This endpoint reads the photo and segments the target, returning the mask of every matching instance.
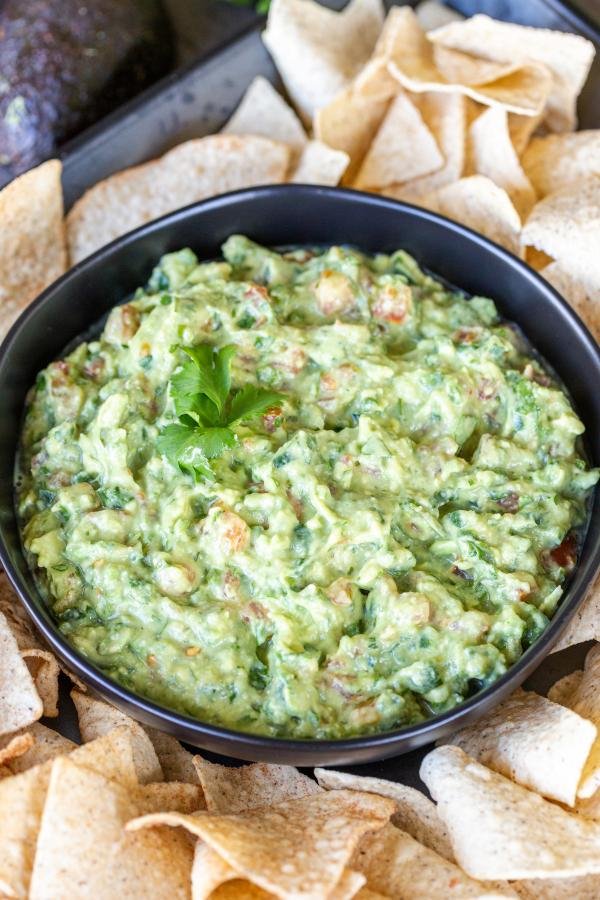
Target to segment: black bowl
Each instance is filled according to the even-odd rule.
[[[30,615],[60,658],[80,677],[117,706],[134,717],[201,748],[244,759],[306,765],[363,763],[415,749],[481,717],[522,683],[548,653],[583,598],[600,562],[600,492],[596,492],[590,522],[578,565],[566,589],[562,603],[546,632],[498,682],[454,709],[425,722],[388,733],[337,741],[296,741],[255,736],[209,725],[172,711],[131,693],[111,680],[68,645],[55,626],[37,590],[21,550],[13,502],[13,468],[25,396],[38,371],[62,353],[63,348],[139,285],[145,283],[155,262],[164,253],[189,245],[204,260],[219,256],[221,243],[232,233],[243,233],[266,245],[347,243],[373,253],[405,248],[423,265],[469,293],[491,296],[504,316],[518,323],[535,348],[545,357],[565,384],[586,427],[586,451],[592,464],[600,464],[600,349],[576,315],[546,282],[511,254],[464,227],[427,211],[375,196],[343,190],[303,186],[260,187],[222,196],[178,211],[120,238],[71,270],[45,292],[18,320],[0,349],[0,414],[3,425],[0,441],[0,559]]]

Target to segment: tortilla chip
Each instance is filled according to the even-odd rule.
[[[385,189],[385,194],[407,202],[418,202],[419,198],[427,195],[439,188],[457,181],[463,173],[465,158],[466,101],[464,96],[454,93],[427,92],[413,96],[413,101],[419,110],[425,123],[433,135],[444,157],[444,164],[435,173],[401,184],[393,185]]]
[[[407,833],[417,841],[453,863],[454,857],[447,831],[439,817],[435,805],[422,792],[406,785],[377,778],[353,775],[352,774],[317,768],[314,773],[320,785],[327,790],[354,790],[373,793],[388,797],[396,802],[396,810],[391,818],[392,824]]]
[[[400,92],[392,102],[380,127],[371,144],[362,164],[355,182],[356,188],[382,188],[399,181],[406,181],[429,174],[437,170],[442,166],[444,159],[432,134],[424,122],[418,109],[404,92]]]
[[[193,760],[206,800],[206,807],[210,813],[221,814],[229,814],[260,807],[272,807],[286,800],[293,800],[321,792],[317,783],[290,766],[261,763],[238,767],[223,766],[211,763],[198,756]]]
[[[296,156],[300,154],[308,139],[303,126],[296,114],[267,79],[261,76],[255,76],[234,113],[221,132],[238,135],[251,135],[262,136],[289,145]]]
[[[3,571],[0,575],[0,611],[5,615],[22,656],[26,662],[44,706],[43,716],[54,717],[58,716],[59,665],[54,655],[44,644],[6,575]]]
[[[522,240],[523,245],[532,245],[562,263],[569,273],[586,281],[600,285],[600,259],[597,252],[600,242],[600,178],[589,177],[547,196],[535,206],[523,229]]]
[[[140,785],[136,792],[137,801],[144,810],[144,814],[157,813],[166,810],[175,810],[185,813],[191,813],[206,809],[202,789],[199,784],[171,781]]]
[[[314,137],[329,146],[345,153],[349,156],[350,162],[345,174],[344,183],[350,183],[358,169],[385,115],[389,100],[372,100],[351,88],[347,88],[333,99],[328,105],[317,112],[314,121]]]
[[[423,0],[416,6],[415,10],[417,17],[421,26],[426,32],[442,26],[454,21],[461,21],[463,16],[439,0]]]
[[[0,893],[13,897],[27,897],[38,834],[53,762],[49,761],[41,765],[37,765],[20,774],[0,780],[0,864]],[[127,728],[120,728],[105,737],[74,750],[70,758],[93,771],[102,772],[106,778],[112,779],[129,790],[135,790],[137,783],[133,761],[130,734]]]
[[[67,217],[67,231],[71,262],[76,263],[115,238],[139,226],[185,205],[238,188],[284,181],[288,169],[290,148],[261,137],[228,135],[213,135],[180,144],[158,159],[117,173],[95,185],[74,205]]]
[[[77,711],[79,727],[82,740],[86,743],[111,732],[115,727],[126,726],[131,733],[135,767],[140,783],[162,781],[164,777],[158,758],[151,741],[141,725],[116,708],[88,694],[83,694],[73,689],[71,696]]]
[[[518,70],[519,66],[515,64],[502,64],[453,50],[440,45],[433,45],[432,50],[434,64],[444,80],[453,84],[465,86],[477,86],[489,84],[512,74]]]
[[[420,774],[438,805],[438,811],[448,830],[458,864],[473,878],[493,880],[497,879],[554,878],[600,873],[600,823],[593,822],[564,809],[472,760],[459,747],[445,746],[432,751],[423,761]]]
[[[521,224],[520,218],[507,193],[488,178],[480,175],[474,175],[460,180],[418,200],[419,204],[457,221],[484,235],[514,253],[520,253],[519,238]]]
[[[519,689],[484,718],[454,734],[445,742],[460,747],[467,755],[518,783],[546,797],[571,806],[575,805],[579,783],[589,753],[597,737],[596,722],[580,710],[574,712],[533,692],[526,692]]]
[[[289,95],[305,121],[309,123],[317,109],[330,103],[339,92],[349,85],[352,79],[367,61],[374,47],[383,23],[384,14],[381,0],[352,0],[342,12],[335,12],[311,0],[273,0],[270,6],[267,27],[262,38],[274,60]]]
[[[26,734],[31,737],[31,746],[21,754],[6,763],[10,774],[17,774],[54,758],[59,755],[65,755],[76,749],[78,745],[56,731],[36,721],[27,728]]]
[[[469,130],[469,155],[473,173],[488,177],[507,192],[521,218],[525,219],[536,202],[536,195],[530,182],[522,167],[511,140],[508,125],[508,115],[505,110],[498,108],[489,108],[476,118]]]
[[[29,671],[22,658],[6,617],[0,611],[0,735],[12,733],[29,725],[41,717],[43,713],[43,705]]]
[[[568,695],[563,684],[562,691],[566,706],[580,716],[588,720],[600,730],[600,644],[596,644],[587,654],[583,673],[579,679],[573,679],[568,683],[572,693]],[[600,789],[600,735],[597,734],[594,742],[587,755],[577,794],[580,798],[589,798]]]
[[[568,674],[553,684],[548,692],[548,699],[555,703],[570,707],[571,698],[579,684],[583,675],[583,670],[577,670]]]
[[[52,764],[52,770],[39,833],[29,895],[33,899],[63,896],[67,884],[69,898],[93,898],[99,900],[123,896],[129,899],[154,897],[188,898],[193,850],[183,834],[162,829],[134,834],[125,832],[123,826],[144,807],[143,800],[100,774],[76,764],[72,758],[57,758]]]
[[[583,602],[578,607],[574,615],[568,623],[559,640],[550,652],[556,652],[573,645],[591,640],[600,640],[600,583],[598,579]],[[556,282],[554,286],[562,293]],[[548,275],[543,273],[544,277]]]
[[[180,744],[178,740],[171,736],[148,726],[142,726],[150,739],[156,752],[163,774],[165,781],[187,782],[197,784],[199,780],[194,764],[194,756]]]
[[[600,308],[598,302],[600,295],[600,276],[596,283],[588,282],[586,278],[573,275],[568,269],[568,264],[554,261],[540,270],[540,274],[552,285],[571,306],[586,325],[596,340],[600,342]],[[569,635],[576,622],[572,619],[567,628],[567,634],[553,650],[557,650],[568,645],[563,642],[570,639]],[[585,614],[585,608],[588,603],[592,602],[589,596],[576,614],[576,618]],[[579,641],[587,640],[596,635],[590,634],[586,637],[580,637]],[[597,631],[600,635],[600,623]]]
[[[575,103],[588,74],[595,53],[593,44],[581,36],[562,32],[524,26],[495,20],[483,15],[477,15],[462,22],[449,24],[430,33],[429,37],[434,42],[455,50],[481,56],[487,59],[503,63],[519,63],[532,60],[545,65],[552,74],[552,87],[547,106],[546,122],[553,131],[569,131],[576,127]]]
[[[519,896],[528,900],[596,900],[600,895],[600,875],[590,875],[575,878],[561,879],[540,879],[520,881],[513,885]]]
[[[543,197],[589,176],[600,176],[600,130],[591,130],[568,134],[551,135],[533,138],[523,157],[523,165],[539,196]]]
[[[396,16],[396,46],[400,49],[388,64],[389,71],[405,89],[416,92],[431,91],[459,92],[481,103],[494,106],[499,105],[510,111],[525,115],[537,115],[544,106],[547,98],[551,80],[546,68],[534,63],[512,64],[491,67],[481,60],[481,65],[472,57],[455,53],[443,55],[446,69],[456,80],[449,81],[438,69],[434,55],[434,46],[429,41],[411,8],[403,6],[394,8],[389,14]],[[475,78],[484,80],[476,86],[466,84]]]
[[[50,160],[18,177],[0,191],[0,220],[2,224],[2,235],[0,241],[0,339],[4,336],[13,322],[40,292],[67,270],[67,257],[63,218],[63,202],[61,182],[61,163],[57,160]]]
[[[524,116],[513,113],[508,113],[508,124],[510,137],[516,153],[520,158],[527,147],[532,136],[540,124],[543,117],[543,111],[536,116]]]
[[[350,156],[343,151],[334,149],[319,141],[313,140],[307,143],[301,154],[296,166],[291,175],[289,180],[293,183],[313,184],[335,186],[339,183],[350,162]]]
[[[14,759],[20,757],[32,748],[35,742],[34,738],[30,732],[24,732],[20,734],[11,736],[7,739],[0,739],[0,766],[4,767],[11,763]]]
[[[202,839],[243,877],[265,890],[279,895],[303,893],[307,896],[326,896],[339,881],[346,865],[361,836],[384,825],[395,807],[392,801],[372,795],[341,791],[334,794],[326,792],[279,804],[275,807],[222,816],[200,813],[195,816],[167,813],[142,817],[130,822],[126,828],[136,830],[162,825],[181,826]]]
[[[399,89],[398,82],[388,70],[388,63],[396,57],[401,51],[401,42],[403,38],[403,29],[402,20],[397,17],[393,7],[388,13],[379,36],[371,57],[367,63],[358,73],[353,84],[354,91],[365,98],[369,98],[374,101],[389,101],[396,95]]]
[[[514,892],[506,885],[504,891],[496,886],[478,883],[461,871],[459,867],[413,839],[410,835],[391,825],[387,825],[377,833],[363,838],[352,860],[352,866],[366,876],[368,888],[390,897],[400,897],[404,900],[446,900],[450,896],[465,898],[492,898],[515,897]]]

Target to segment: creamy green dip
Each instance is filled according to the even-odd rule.
[[[39,376],[28,401],[17,480],[18,510],[26,552],[62,634],[93,664],[134,692],[208,722],[255,733],[300,738],[337,738],[412,724],[449,708],[496,680],[543,631],[559,603],[564,579],[576,561],[576,530],[586,522],[586,499],[598,476],[583,460],[576,441],[584,429],[562,389],[487,298],[463,296],[430,277],[403,251],[373,258],[341,247],[277,254],[235,235],[223,245],[224,261],[200,264],[190,249],[166,255],[133,300],[112,310],[100,339],[81,344],[62,361],[51,363]],[[183,348],[234,345],[232,388],[252,383],[281,392],[286,399],[257,419],[234,426],[237,442],[211,461],[208,475],[195,478],[157,450],[158,433],[176,419],[171,381],[187,358]]]

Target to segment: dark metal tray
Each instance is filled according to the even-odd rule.
[[[199,3],[200,14],[206,22],[213,17],[207,43],[215,45],[215,37],[234,39],[214,49],[204,58],[172,74],[65,146],[63,153],[63,182],[67,207],[71,206],[80,195],[99,180],[121,169],[153,158],[181,141],[217,132],[231,115],[252,79],[259,74],[280,88],[281,83],[273,63],[260,38],[264,19],[246,14],[242,18],[242,29],[221,3]],[[579,121],[582,128],[600,127],[600,5],[596,21],[558,0],[454,0],[449,5],[468,16],[483,12],[499,19],[582,34],[595,43],[598,53],[586,87],[579,100]],[[581,666],[589,643],[551,655],[528,681],[525,686],[543,693],[561,676]],[[423,788],[418,776],[420,762],[426,751],[420,750],[403,756],[355,768],[357,772],[403,782]],[[59,720],[49,720],[48,724],[74,739],[78,738],[75,715],[65,683]],[[327,5],[339,8],[345,5],[343,0],[329,0]],[[206,754],[207,758],[226,763],[236,762]]]

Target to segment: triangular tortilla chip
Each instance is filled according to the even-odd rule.
[[[206,807],[210,813],[226,814],[235,813],[258,807],[270,807],[286,800],[296,799],[321,792],[317,783],[290,766],[257,763],[247,766],[235,767],[223,766],[211,763],[198,756],[193,759],[206,799]]]
[[[339,183],[350,162],[350,158],[347,153],[334,149],[319,141],[313,140],[307,143],[302,152],[295,168],[292,172],[289,180],[293,183],[313,184],[335,186]]]
[[[585,283],[600,285],[600,256],[597,251],[600,244],[600,177],[589,177],[549,195],[536,205],[524,226],[521,239],[524,246],[531,245],[553,257],[574,277],[579,278]]]
[[[396,44],[398,51],[388,63],[389,71],[405,89],[416,92],[431,91],[459,92],[487,105],[499,105],[510,111],[525,115],[535,115],[544,107],[550,86],[551,78],[545,67],[534,63],[512,64],[492,69],[482,65],[480,77],[486,82],[476,86],[463,83],[474,79],[477,62],[467,55],[461,60],[460,54],[453,54],[451,72],[456,77],[463,68],[465,77],[463,81],[446,79],[437,67],[434,55],[434,46],[429,41],[411,8],[403,6],[394,8],[392,12],[396,18]],[[488,81],[491,74],[495,76],[494,80]],[[450,72],[449,56],[446,62]]]
[[[557,681],[552,685],[548,692],[548,699],[555,703],[566,706],[570,706],[571,699],[582,678],[583,674],[583,670],[575,670]]]
[[[175,813],[145,816],[128,823],[128,829],[135,830],[163,825],[180,826],[201,838],[226,862],[242,876],[263,889],[279,895],[326,896],[340,880],[345,866],[362,835],[383,826],[395,808],[392,801],[372,795],[340,791],[333,795],[326,792],[283,803],[269,809],[253,810],[235,815],[218,816],[200,813],[196,816],[187,816]]]
[[[71,696],[77,711],[80,734],[85,744],[109,733],[118,726],[125,726],[130,729],[136,770],[140,783],[144,783],[162,781],[164,776],[156,753],[149,737],[140,724],[116,708],[88,694],[73,690]]]
[[[125,823],[145,807],[142,799],[101,775],[75,763],[72,758],[59,758],[54,761],[39,833],[29,895],[32,899],[62,896],[67,885],[69,898],[93,898],[99,900],[123,896],[131,899],[158,896],[183,899],[188,897],[193,851],[185,835],[165,829],[133,834],[124,830]]]
[[[444,164],[435,172],[409,182],[390,186],[384,190],[386,194],[400,200],[418,203],[419,198],[458,180],[463,173],[465,154],[466,100],[463,95],[455,93],[426,92],[418,95],[413,95],[413,101],[419,110],[425,123],[433,135],[444,157]]]
[[[12,733],[29,725],[41,717],[43,713],[43,705],[29,671],[20,654],[17,642],[14,637],[5,616],[0,611],[0,735]]]
[[[142,726],[150,738],[157,755],[166,781],[198,783],[198,776],[193,762],[194,756],[180,744],[178,740],[171,736],[148,726]]]
[[[489,108],[476,118],[469,130],[469,155],[473,173],[488,177],[507,192],[521,218],[526,218],[536,201],[536,196],[532,185],[524,171],[511,140],[508,124],[508,115],[505,109],[497,108]]]
[[[12,774],[17,774],[54,758],[59,755],[64,755],[76,749],[76,744],[56,731],[38,722],[33,722],[24,734],[31,737],[31,745],[26,750],[5,764]]]
[[[55,656],[44,644],[6,575],[3,571],[0,575],[0,611],[5,615],[23,658],[26,662],[44,706],[44,716],[55,718],[58,714],[58,681],[60,669]]]
[[[254,135],[266,137],[272,140],[290,145],[296,155],[300,154],[308,139],[303,126],[296,114],[267,79],[261,76],[255,76],[234,113],[222,130],[223,133],[239,135]]]
[[[589,754],[597,737],[596,722],[589,714],[577,709],[575,713],[533,692],[517,691],[477,723],[454,734],[445,742],[460,747],[467,755],[518,783],[546,797],[571,806],[575,805],[579,783]]]
[[[575,103],[585,81],[594,57],[594,44],[578,35],[498,21],[483,15],[477,15],[463,22],[451,23],[428,34],[431,40],[446,47],[499,62],[509,63],[522,62],[533,60],[544,65],[551,71],[553,78],[552,90],[549,97],[546,120],[549,127],[556,131],[573,130],[576,126]]]
[[[454,861],[453,853],[446,828],[438,816],[435,805],[420,791],[402,784],[377,778],[353,775],[352,774],[317,768],[314,773],[320,785],[328,790],[356,790],[375,793],[388,797],[396,802],[396,810],[391,819],[392,824],[407,833],[417,841],[452,862]]]
[[[338,92],[344,89],[367,61],[374,47],[383,23],[383,6],[380,0],[352,0],[342,12],[335,12],[311,0],[273,0],[270,6],[267,27],[263,39],[275,62],[289,95],[305,121],[309,123],[317,109],[330,103]]]
[[[488,178],[477,174],[448,185],[429,195],[417,199],[418,203],[467,226],[489,238],[514,253],[520,253],[519,237],[521,224],[520,218],[507,193]]]
[[[591,130],[569,134],[551,135],[533,138],[523,157],[523,165],[528,176],[540,197],[545,196],[591,175],[600,176],[600,130]]]
[[[328,105],[317,111],[314,121],[314,137],[329,146],[346,153],[351,159],[345,174],[344,183],[350,183],[359,167],[384,117],[390,100],[373,100],[350,87],[338,94]]]
[[[40,292],[67,270],[67,258],[63,219],[63,202],[61,182],[61,163],[57,160],[50,160],[18,177],[0,191],[0,219],[2,226],[0,241],[0,339],[4,336],[15,319]]]
[[[399,181],[406,181],[429,174],[441,168],[444,159],[434,137],[424,121],[418,109],[404,92],[399,92],[391,104],[375,136],[363,161],[355,182],[357,188],[382,188]]]
[[[284,181],[288,169],[290,148],[261,137],[229,135],[214,135],[181,143],[159,159],[117,173],[95,185],[75,204],[67,217],[67,230],[71,262],[76,263],[113,239],[143,224],[190,203],[239,188]]]
[[[53,762],[48,761],[17,775],[0,779],[0,848],[0,893],[12,897],[27,897],[38,833]],[[71,758],[91,770],[103,773],[104,777],[115,781],[131,791],[137,787],[129,730],[121,727],[105,737],[85,745],[73,751]]]
[[[363,838],[350,864],[366,876],[368,888],[373,889],[388,897],[400,897],[404,900],[445,900],[452,896],[482,900],[496,900],[516,896],[508,885],[500,886],[476,882],[462,871],[459,867],[413,839],[410,835],[389,824],[375,834]]]
[[[577,876],[600,872],[600,824],[564,810],[555,804],[477,763],[457,747],[445,746],[432,751],[423,761],[420,774],[438,806],[438,812],[447,826],[458,863],[473,878],[490,880]]]
[[[591,640],[600,640],[600,583],[597,579],[584,601],[579,606],[563,632],[557,644],[551,649],[553,653],[576,644]],[[557,290],[562,291],[558,284],[552,281]],[[543,277],[549,277],[542,272]]]

